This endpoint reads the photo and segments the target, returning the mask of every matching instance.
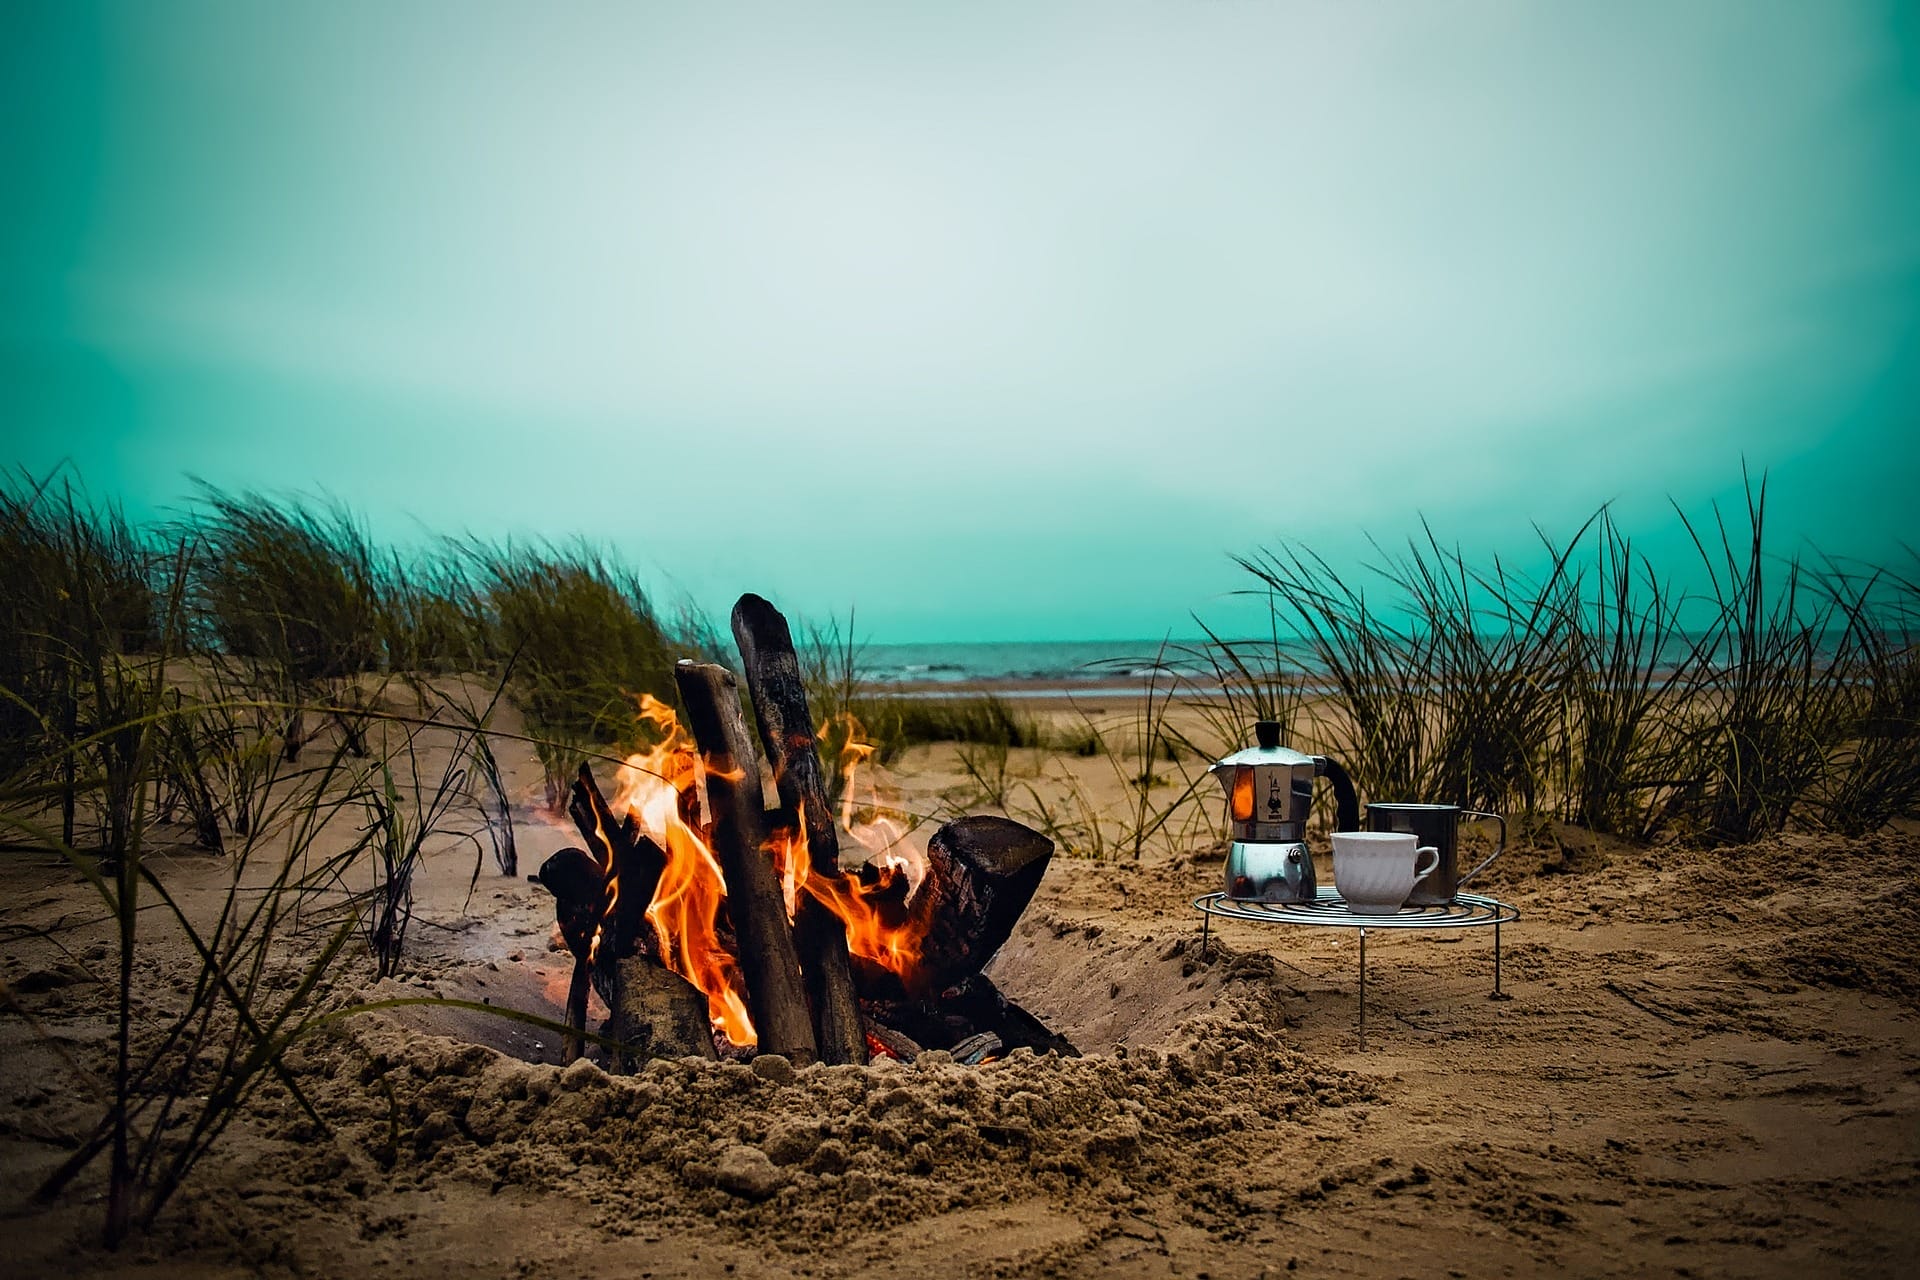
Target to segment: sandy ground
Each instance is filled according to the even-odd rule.
[[[1503,1001],[1492,1000],[1492,941],[1486,932],[1368,937],[1368,1046],[1358,1039],[1355,936],[1228,922],[1204,954],[1191,898],[1216,886],[1210,830],[1197,822],[1131,856],[1055,858],[1038,898],[991,971],[1002,987],[1087,1051],[1079,1061],[1018,1055],[975,1069],[940,1061],[839,1068],[661,1062],[621,1079],[585,1062],[562,1070],[546,1033],[475,1014],[415,1010],[357,1018],[295,1051],[298,1074],[328,1123],[318,1131],[272,1089],[221,1143],[152,1234],[111,1255],[98,1248],[101,1180],[85,1179],[53,1207],[32,1205],[29,1192],[99,1114],[95,1080],[109,1035],[108,928],[69,871],[30,855],[0,861],[4,974],[18,1005],[0,1023],[0,1236],[13,1275],[890,1276],[1111,1275],[1911,1275],[1920,1245],[1920,897],[1920,836],[1896,831],[1855,842],[1803,835],[1723,852],[1623,847],[1566,829],[1505,855],[1482,885],[1523,912],[1503,933]],[[567,961],[548,949],[552,902],[536,887],[487,872],[469,895],[470,854],[428,861],[408,970],[374,994],[435,992],[557,1015]],[[1056,809],[1077,793],[1119,830],[1130,798],[1104,758],[1066,763],[1015,756],[1008,771]],[[897,766],[911,808],[975,802],[954,747],[916,750]],[[161,865],[177,892],[213,897],[224,873],[205,855],[179,854]],[[527,811],[519,827],[524,870],[567,840]],[[142,973],[179,978],[189,960],[160,948]],[[1181,767],[1170,765],[1159,795],[1179,793]],[[515,760],[517,784],[532,789],[532,761]]]

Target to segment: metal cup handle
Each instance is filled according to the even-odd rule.
[[[1491,819],[1499,823],[1500,829],[1499,841],[1493,853],[1457,881],[1457,887],[1463,888],[1475,877],[1488,867],[1504,850],[1507,837],[1507,826],[1503,816],[1488,812],[1462,809],[1461,814],[1462,818],[1482,818]]]

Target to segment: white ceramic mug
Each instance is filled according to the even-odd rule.
[[[1333,833],[1335,887],[1352,913],[1364,915],[1392,915],[1406,903],[1415,885],[1428,876],[1439,865],[1439,850],[1433,846],[1420,846],[1415,835],[1408,833],[1370,831]]]

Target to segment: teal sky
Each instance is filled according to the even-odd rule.
[[[1420,512],[1471,550],[1524,552],[1533,521],[1562,532],[1609,499],[1648,545],[1680,552],[1669,496],[1693,508],[1738,493],[1741,459],[1771,471],[1778,538],[1879,560],[1920,529],[1920,7],[1894,2],[1314,4],[1243,0],[925,5],[7,2],[0,25],[0,460],[39,471],[72,457],[90,488],[142,514],[174,508],[196,474],[223,486],[334,494],[395,541],[433,532],[594,537],[717,612],[747,588],[815,617],[853,607],[874,640],[1141,637],[1231,615],[1232,552],[1291,537],[1345,559],[1406,536]]]

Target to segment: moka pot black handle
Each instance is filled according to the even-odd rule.
[[[1316,774],[1326,776],[1334,788],[1336,803],[1336,818],[1333,830],[1339,832],[1349,832],[1360,830],[1359,808],[1356,791],[1348,774],[1338,762],[1327,757],[1313,756]]]

